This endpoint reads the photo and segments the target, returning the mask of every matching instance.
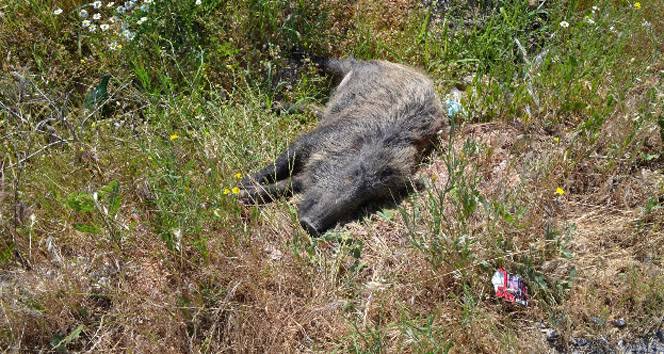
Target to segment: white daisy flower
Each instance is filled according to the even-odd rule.
[[[110,29],[110,26],[107,24],[102,24],[101,23],[100,28],[102,31],[106,31]]]
[[[123,6],[118,6],[116,10],[118,12],[116,13],[122,14],[126,12],[126,8]]]
[[[144,0],[144,3],[149,5],[150,4],[154,3],[153,2],[153,0]]]
[[[102,6],[102,2],[100,1],[95,1],[91,4],[94,9],[98,9]]]
[[[110,2],[108,3],[107,3],[106,7],[109,8],[113,7],[115,3],[116,2]]]
[[[64,11],[60,8],[56,8],[53,12],[53,14],[57,16],[58,15],[62,14],[63,12]]]
[[[196,0],[195,2],[195,6],[196,5],[198,6],[202,4],[202,0]]]
[[[79,13],[79,16],[82,18],[87,18],[89,14],[88,13],[85,9],[81,9]]]
[[[135,36],[135,33],[134,33],[129,30],[124,30],[122,33],[123,36],[128,40],[133,40]]]
[[[560,27],[564,28],[568,28],[570,24],[566,21],[562,21],[559,23]]]
[[[595,24],[595,22],[591,17],[587,16],[584,18],[585,22],[587,22],[589,24]]]
[[[141,25],[149,19],[146,17],[141,17],[137,22],[138,25]]]
[[[100,13],[97,13],[93,15],[93,19],[96,20],[100,20],[102,16],[101,15]]]
[[[116,50],[118,47],[118,43],[116,41],[112,41],[114,42],[109,43],[109,49],[112,50]]]
[[[83,28],[89,27],[91,23],[89,20],[83,20],[81,24]]]
[[[91,24],[88,29],[89,31],[94,33],[95,31],[96,33],[97,26],[95,24]]]

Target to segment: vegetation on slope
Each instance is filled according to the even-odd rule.
[[[0,75],[0,343],[9,350],[181,352],[258,351],[414,352],[545,351],[550,348],[540,328],[554,328],[559,335],[554,344],[564,350],[575,337],[606,338],[612,343],[648,334],[660,326],[664,312],[664,115],[663,4],[655,1],[418,1],[153,0],[84,2],[79,0],[0,1],[0,46],[3,56]],[[285,199],[262,208],[240,206],[234,198],[237,179],[271,159],[294,137],[315,125],[315,116],[281,109],[289,103],[324,103],[333,84],[302,53],[390,60],[420,67],[432,76],[442,98],[454,87],[464,90],[464,114],[454,120],[454,135],[442,143],[419,173],[429,187],[400,204],[312,239],[298,226],[295,204]],[[526,277],[532,300],[527,308],[509,306],[495,299],[489,279],[499,265]],[[611,323],[624,318],[624,329]]]

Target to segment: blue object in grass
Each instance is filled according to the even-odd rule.
[[[447,113],[449,118],[453,118],[458,114],[463,111],[463,106],[457,101],[453,99],[447,99],[446,102],[447,109]]]

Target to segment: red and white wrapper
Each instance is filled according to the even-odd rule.
[[[520,304],[527,307],[528,301],[527,286],[520,276],[507,273],[503,268],[499,268],[492,277],[492,283],[497,297],[502,298],[507,302]]]

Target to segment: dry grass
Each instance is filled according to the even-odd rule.
[[[403,221],[397,216],[390,221],[376,216],[338,229],[341,239],[348,238],[349,246],[340,241],[322,242],[308,251],[298,249],[297,242],[310,242],[293,224],[288,211],[280,204],[262,209],[250,237],[234,236],[222,230],[209,230],[216,235],[207,247],[224,252],[213,254],[202,268],[184,256],[163,258],[169,251],[147,230],[137,230],[134,241],[119,254],[101,247],[91,238],[77,232],[68,236],[76,240],[76,249],[63,250],[54,242],[32,270],[7,274],[2,286],[4,317],[19,343],[42,337],[42,329],[25,325],[44,316],[17,301],[27,296],[62,318],[60,323],[48,321],[48,327],[67,333],[72,330],[68,317],[97,325],[86,330],[90,349],[102,351],[176,352],[185,351],[254,351],[285,352],[314,350],[351,349],[350,339],[360,325],[361,332],[381,327],[382,348],[389,352],[415,350],[400,324],[405,318],[421,325],[434,313],[434,327],[443,329],[440,338],[481,351],[490,352],[506,350],[541,351],[548,349],[536,319],[547,318],[535,297],[529,309],[505,309],[503,304],[492,299],[488,278],[492,270],[481,268],[482,261],[508,263],[526,254],[537,253],[547,245],[527,235],[536,225],[514,233],[515,249],[509,254],[497,256],[483,238],[491,221],[482,217],[473,221],[477,242],[473,248],[474,261],[461,269],[450,263],[436,268],[411,247]],[[640,209],[622,209],[578,202],[572,196],[555,207],[565,213],[551,218],[554,223],[576,225],[570,248],[575,257],[571,260],[555,258],[543,263],[540,271],[552,278],[564,278],[573,266],[578,276],[569,292],[569,298],[555,310],[566,313],[565,335],[607,334],[604,329],[595,327],[590,319],[599,315],[607,321],[617,318],[630,318],[630,328],[641,329],[656,326],[657,297],[661,295],[661,245],[664,236],[652,226],[639,231]],[[561,151],[550,137],[520,134],[517,128],[496,124],[481,124],[465,128],[459,137],[476,140],[484,149],[473,164],[482,181],[478,186],[482,196],[500,199],[536,184],[525,165]],[[639,171],[635,176],[626,176],[620,191],[629,190],[631,198],[647,198],[662,184],[661,177]],[[435,158],[421,171],[422,176],[436,176],[431,188],[442,188],[447,178],[443,160]],[[469,275],[475,299],[470,320],[464,310],[464,287]],[[426,192],[402,207],[426,201]],[[354,245],[362,245],[359,259],[350,253]],[[625,338],[625,332],[612,330],[611,339]],[[551,194],[550,189],[532,199]],[[530,217],[539,218],[537,208]],[[513,333],[516,324],[523,329]]]
[[[10,352],[365,352],[553,352],[542,329],[553,328],[561,335],[556,347],[565,350],[574,338],[606,338],[612,344],[650,334],[660,326],[664,309],[664,151],[662,139],[662,41],[651,34],[663,31],[664,6],[644,2],[640,13],[632,5],[601,3],[594,28],[584,19],[593,4],[548,4],[539,11],[520,1],[479,9],[453,0],[445,11],[413,1],[296,3],[239,1],[215,4],[165,0],[159,21],[149,22],[138,44],[110,54],[103,39],[80,32],[76,13],[52,20],[52,3],[0,4],[0,45],[11,49],[0,70],[0,283],[0,345]],[[389,59],[416,65],[429,72],[443,96],[451,86],[466,86],[466,112],[449,141],[443,140],[417,174],[428,187],[396,204],[337,228],[318,238],[310,238],[298,225],[295,198],[259,208],[242,206],[221,191],[236,184],[235,172],[252,172],[302,131],[316,124],[312,114],[276,114],[272,108],[281,100],[325,102],[330,80],[286,57],[293,48],[334,55]],[[529,307],[512,306],[496,299],[489,279],[499,265],[526,278],[531,296]],[[92,112],[84,106],[84,96],[106,71],[112,73],[109,104]],[[113,216],[111,197],[101,192],[115,181],[119,187],[120,206]],[[99,200],[87,211],[72,205],[72,197],[91,198],[95,191]],[[72,0],[58,5],[71,12],[84,3]],[[546,51],[542,65],[532,66],[528,62]],[[611,321],[623,318],[628,325],[619,330]],[[527,47],[525,55],[515,45],[515,37]],[[566,31],[558,25],[563,18],[572,24]]]

